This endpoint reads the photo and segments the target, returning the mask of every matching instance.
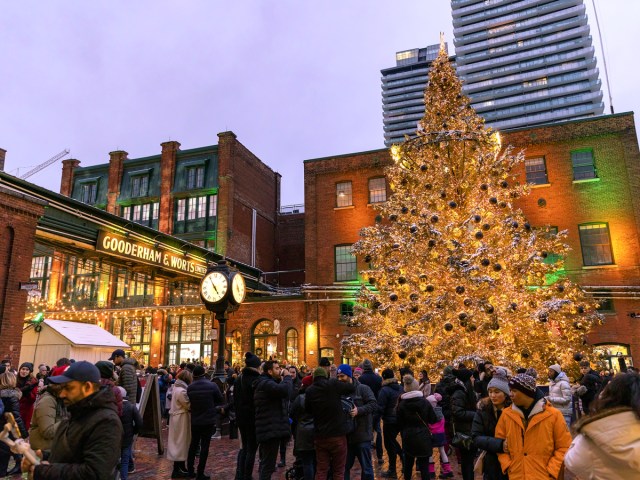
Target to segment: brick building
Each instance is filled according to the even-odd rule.
[[[619,368],[618,358],[640,361],[640,330],[636,316],[640,317],[640,192],[640,158],[633,113],[619,114],[513,130],[503,134],[503,145],[512,144],[518,149],[526,149],[526,158],[520,175],[533,185],[532,194],[518,204],[533,225],[550,225],[569,232],[568,240],[573,252],[565,262],[566,274],[600,299],[602,313],[606,316],[606,324],[590,335],[589,340],[600,347],[608,355],[612,367]],[[366,268],[364,261],[350,254],[350,246],[357,241],[359,228],[373,224],[376,213],[373,203],[384,201],[389,192],[384,179],[384,168],[391,160],[387,149],[305,160],[305,258],[306,282],[314,286],[306,289],[307,295],[316,300],[313,314],[325,332],[335,333],[335,339],[326,345],[338,349],[340,335],[348,332],[348,320],[359,283],[358,272]]]

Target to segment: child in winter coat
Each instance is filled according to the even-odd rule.
[[[429,425],[432,438],[432,447],[439,450],[440,464],[440,479],[454,478],[451,468],[448,457],[444,448],[446,443],[445,424],[442,408],[439,404],[442,400],[442,396],[438,393],[427,396],[427,400],[434,409],[438,422]],[[429,460],[429,471],[431,478],[435,478],[435,465],[434,456],[432,455]]]

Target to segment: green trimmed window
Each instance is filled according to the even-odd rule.
[[[335,246],[335,275],[336,281],[348,281],[357,280],[357,263],[355,255],[352,252],[352,245],[341,245]]]
[[[593,150],[580,150],[571,152],[571,158],[573,170],[573,176],[574,180],[581,180],[597,178],[597,171],[595,166]]]
[[[536,185],[547,184],[548,180],[546,165],[545,157],[537,157],[535,158],[531,158],[525,159],[525,167],[526,179],[527,183]]]
[[[579,225],[579,230],[583,261],[583,265],[588,266],[609,265],[614,263],[612,254],[610,237],[609,232],[609,228],[607,223],[593,223],[587,224]]]
[[[139,175],[131,178],[131,197],[135,198],[138,197],[143,197],[148,195],[149,181],[149,175]]]
[[[186,169],[186,173],[187,179],[186,184],[188,190],[204,188],[204,180],[205,166],[194,166]]]
[[[97,182],[93,182],[91,183],[85,183],[81,185],[81,201],[86,204],[92,205],[96,203],[97,193]]]

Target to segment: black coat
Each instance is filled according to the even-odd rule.
[[[307,388],[306,393],[305,407],[307,411],[312,414],[314,419],[315,437],[332,437],[346,435],[348,430],[347,415],[342,409],[341,396],[346,395],[352,395],[355,391],[355,385],[351,383],[342,382],[336,379],[328,379],[325,377],[315,377],[312,385]]]
[[[102,387],[98,392],[74,404],[68,406],[69,417],[61,421],[52,440],[51,453],[48,460],[51,464],[35,466],[34,480],[113,480],[120,457],[123,429],[117,413],[116,401],[112,391],[106,387]]]
[[[123,448],[131,445],[133,442],[134,435],[137,434],[142,426],[143,422],[141,415],[138,410],[137,407],[125,399],[123,403],[121,420],[123,429],[122,444]]]
[[[398,399],[403,392],[396,378],[392,378],[382,381],[383,385],[377,398],[378,404],[378,411],[381,416],[384,423],[392,424],[396,424],[396,410]]]
[[[292,388],[292,380],[290,376],[285,376],[279,384],[270,375],[263,373],[255,380],[254,387],[255,423],[256,440],[260,443],[271,439],[280,438],[288,438],[291,434],[288,412],[288,402]]]
[[[307,412],[305,408],[306,389],[302,389],[298,396],[293,401],[290,408],[290,416],[294,423],[296,428],[295,433],[294,451],[298,452],[315,450],[314,439],[314,430],[313,415]]]
[[[192,383],[187,388],[187,394],[190,402],[191,410],[191,424],[198,425],[215,425],[218,414],[216,407],[224,404],[224,400],[219,388],[216,384],[210,381],[205,375],[194,379]]]
[[[481,402],[481,406],[475,414],[472,426],[472,435],[475,446],[487,452],[484,458],[483,469],[483,480],[508,480],[508,476],[502,473],[502,469],[498,459],[497,454],[503,452],[503,439],[494,438],[495,430],[501,412],[497,411],[497,417],[491,402],[486,399]]]
[[[447,422],[451,422],[451,406],[450,391],[454,384],[456,380],[454,376],[450,374],[443,376],[441,380],[436,384],[435,388],[435,392],[440,394],[442,396],[442,400],[439,402],[442,409],[443,415]]]
[[[355,430],[347,436],[348,444],[369,443],[373,440],[373,416],[377,411],[377,403],[374,394],[368,386],[360,383],[359,381],[354,379],[355,391],[351,396],[358,410],[357,416],[355,418]]]
[[[257,369],[250,367],[245,367],[237,378],[234,384],[234,401],[236,417],[236,422],[240,428],[255,429],[255,416],[254,393],[254,384],[260,375]]]
[[[421,391],[417,390],[403,394],[399,399],[398,404],[396,418],[398,428],[401,434],[403,448],[406,453],[415,457],[429,457],[432,453],[432,448],[431,435],[428,425],[437,423],[438,419],[431,405],[424,397]]]
[[[27,438],[28,434],[23,419],[21,418],[19,404],[19,392],[15,389],[4,389],[0,391],[0,399],[2,400],[4,407],[4,413],[12,413],[16,422],[22,438]],[[3,427],[6,423],[4,415],[0,415],[0,427]]]
[[[373,393],[376,399],[377,399],[380,391],[382,387],[382,379],[379,375],[372,371],[364,371],[364,373],[359,377],[358,381],[362,384],[369,386]]]
[[[475,393],[471,387],[470,381],[465,386],[461,383],[457,382],[450,387],[451,414],[454,426],[456,432],[464,433],[470,435],[471,433],[472,425],[476,410],[476,400]]]

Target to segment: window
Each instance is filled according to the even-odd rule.
[[[187,174],[187,189],[192,189],[203,188],[204,184],[204,166],[199,166],[197,167],[188,168],[186,172]]]
[[[352,206],[352,184],[350,180],[346,182],[341,182],[336,184],[336,206],[341,207]]]
[[[297,329],[291,328],[286,331],[286,359],[289,364],[294,365],[299,365],[298,342],[298,334]]]
[[[30,278],[40,278],[44,276],[45,268],[45,261],[47,257],[42,256],[32,257],[32,264],[31,269]]]
[[[117,274],[116,296],[117,298],[121,298],[125,296],[126,276],[126,270],[120,270]]]
[[[130,220],[131,211],[131,207],[127,206],[122,208],[122,217],[128,220]]]
[[[177,221],[184,221],[185,219],[185,208],[186,200],[184,199],[178,199],[177,202],[176,213]]]
[[[142,205],[142,221],[144,222],[148,222],[150,217],[150,210],[151,204],[146,204]]]
[[[159,202],[154,202],[156,203],[153,203],[152,215],[152,219],[154,220],[158,220],[159,216]]]
[[[198,202],[197,214],[197,218],[205,218],[206,216],[206,204],[207,198],[208,197],[204,196],[203,197],[199,197],[197,198]]]
[[[545,157],[538,157],[536,158],[525,159],[525,165],[526,179],[527,183],[537,185],[546,184],[548,183],[548,179],[547,175]]]
[[[633,359],[630,353],[629,345],[619,344],[603,344],[599,345],[596,345],[593,352],[604,358],[607,362],[609,370],[613,370],[615,374],[626,371],[626,368],[633,366]]]
[[[354,304],[351,302],[344,302],[340,304],[340,323],[349,323],[354,315]]]
[[[141,205],[137,205],[133,206],[133,215],[132,220],[135,222],[139,222],[141,218]]]
[[[597,301],[600,306],[596,309],[602,313],[611,313],[615,312],[614,303],[612,298],[612,294],[611,290],[598,288],[596,292],[594,292],[593,296]]]
[[[581,150],[577,151],[571,152],[571,156],[574,180],[590,179],[597,178],[597,174],[594,162],[593,150]]]
[[[131,190],[131,197],[138,197],[147,196],[148,192],[148,187],[149,179],[148,175],[141,175],[139,176],[132,177],[131,182],[132,183]]]
[[[592,266],[613,264],[613,260],[612,256],[608,225],[607,223],[594,223],[594,224],[579,225],[580,240],[582,249],[583,263],[586,266]]]
[[[210,218],[218,216],[217,215],[217,195],[211,195],[213,196],[209,196],[209,216]]]
[[[320,349],[320,357],[326,357],[332,365],[334,362],[334,348],[325,347]]]
[[[188,220],[192,220],[196,218],[197,208],[197,197],[193,197],[188,199],[187,218]]]
[[[384,177],[375,178],[369,179],[369,203],[377,203],[386,201],[386,181]]]
[[[336,281],[344,281],[357,280],[357,267],[356,258],[352,253],[352,246],[350,245],[335,246],[335,257],[336,277]]]
[[[81,190],[81,202],[88,204],[93,204],[96,202],[97,192],[97,183],[87,183],[82,185]]]

